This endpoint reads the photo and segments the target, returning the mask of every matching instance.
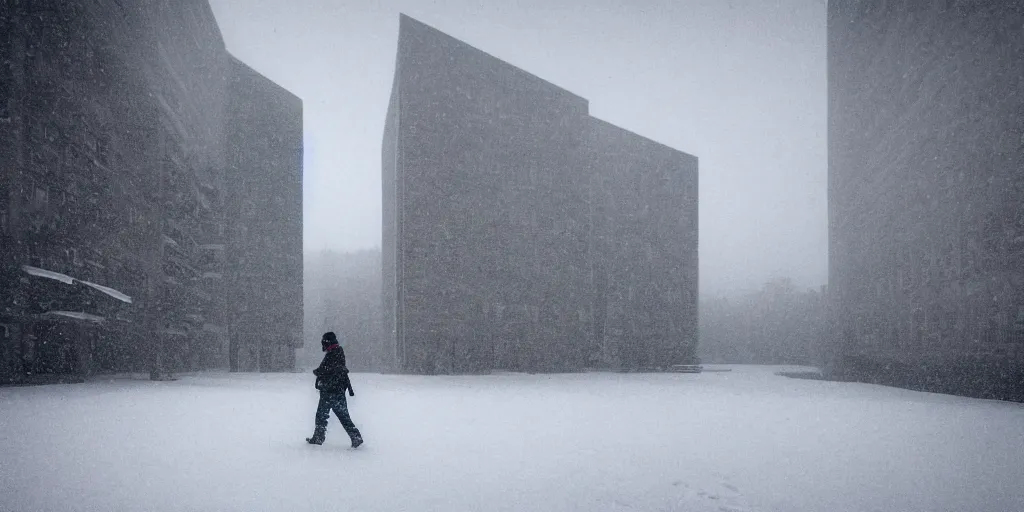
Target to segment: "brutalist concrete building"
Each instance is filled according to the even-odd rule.
[[[595,367],[644,369],[692,362],[696,343],[697,237],[697,159],[588,116],[588,101],[404,15],[401,19],[396,71],[383,141],[383,302],[385,339],[380,352],[381,365],[401,372],[428,373],[486,372],[492,370],[564,371]]]
[[[232,299],[226,303],[230,319],[225,323],[234,340],[243,340],[230,346],[230,367],[243,370],[281,371],[294,368],[295,348],[302,347],[303,301],[302,217],[302,104],[300,99],[231,56],[228,86],[226,183],[224,187],[228,218],[234,220],[227,225],[226,282],[225,291]]]
[[[853,378],[932,390],[1001,398],[1024,399],[1024,98],[1024,6],[1019,2],[983,1],[913,2],[829,1],[828,18],[830,281],[835,373]]]
[[[227,292],[240,286],[224,267],[234,252],[249,250],[233,235],[256,221],[229,208],[232,197],[228,185],[245,173],[259,173],[289,199],[270,215],[295,217],[294,195],[302,190],[295,178],[301,171],[301,138],[294,135],[294,125],[301,122],[301,106],[290,94],[278,92],[287,105],[273,125],[232,118],[229,108],[239,91],[227,86],[249,76],[232,63],[206,0],[165,3],[81,2],[4,2],[0,13],[0,281],[0,382],[25,381],[40,376],[80,376],[98,372],[151,371],[156,376],[168,371],[228,367],[231,343],[265,343],[232,336],[230,321],[239,304],[250,299]],[[242,145],[257,132],[275,133],[280,129],[289,135],[276,146],[260,146],[261,155],[284,154],[271,165],[229,161],[231,144]],[[275,307],[296,310],[290,337],[278,336],[266,343],[301,344],[301,292],[296,300]],[[289,244],[292,253],[272,271],[301,276],[301,250]],[[274,239],[291,240],[302,234],[292,223],[280,225]],[[254,102],[250,110],[259,111],[264,105]],[[250,193],[267,194],[266,186]]]

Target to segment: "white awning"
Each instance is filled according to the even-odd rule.
[[[81,320],[89,321],[99,323],[103,322],[106,318],[82,312],[62,311],[48,311],[46,314],[66,317]]]
[[[133,302],[131,297],[117,290],[91,282],[85,281],[78,281],[85,285],[93,288],[114,298],[130,304]]]
[[[127,303],[133,302],[131,297],[115,289],[87,281],[79,280],[61,273],[26,265],[22,265],[22,270],[31,275],[57,280],[64,283],[73,285],[78,282],[97,290],[114,298]]]
[[[64,274],[26,265],[22,265],[22,270],[31,275],[57,280],[67,284],[74,284],[75,279]]]

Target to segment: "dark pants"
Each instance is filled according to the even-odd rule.
[[[352,420],[348,412],[346,396],[344,392],[335,393],[331,392],[321,392],[318,406],[315,418],[315,430],[314,437],[322,440],[325,437],[330,413],[332,409],[348,434],[351,440],[361,439],[361,435]]]

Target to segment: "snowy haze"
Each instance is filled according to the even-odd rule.
[[[310,374],[206,375],[174,382],[96,381],[79,385],[0,389],[0,510],[7,511],[323,511],[685,511],[689,512],[1024,511],[1023,408],[1018,404],[928,394],[870,385],[790,379],[773,375],[774,367],[736,367],[725,373],[643,375],[639,374],[516,375],[440,377],[352,374],[357,396],[350,399],[350,410],[367,443],[353,452],[342,429],[332,416],[325,446],[307,446],[317,399]]]
[[[400,11],[590,100],[593,115],[700,158],[700,249],[702,290],[726,293],[754,289],[770,278],[791,277],[800,286],[818,286],[826,281],[827,237],[826,184],[826,79],[825,1],[817,0],[705,0],[571,1],[393,0],[366,1],[340,0],[211,0],[229,51],[304,99],[306,131],[305,204],[305,242],[307,251],[325,249],[350,250],[380,246],[380,153],[384,119],[393,76]]]

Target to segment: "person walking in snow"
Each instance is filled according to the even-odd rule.
[[[323,351],[325,355],[320,366],[313,371],[316,376],[316,388],[320,393],[319,402],[315,417],[315,428],[313,436],[306,439],[309,444],[322,445],[325,440],[327,426],[331,409],[333,411],[350,437],[352,449],[364,443],[362,437],[349,415],[345,393],[347,389],[350,396],[355,396],[348,373],[344,352],[334,332],[328,332],[323,335],[321,342]]]

